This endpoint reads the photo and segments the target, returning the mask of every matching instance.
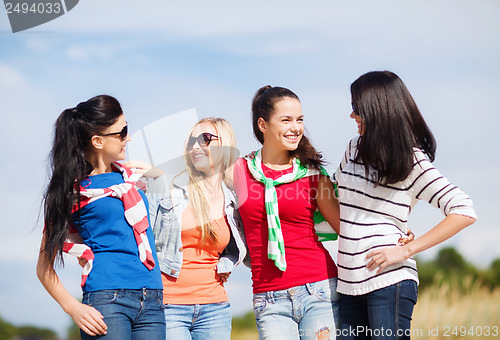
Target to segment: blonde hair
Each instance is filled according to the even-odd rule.
[[[184,154],[187,172],[189,176],[188,193],[191,204],[197,223],[197,227],[201,234],[200,241],[200,246],[204,246],[208,244],[216,246],[218,243],[218,237],[214,230],[214,222],[210,216],[211,200],[209,199],[211,196],[209,190],[216,188],[207,187],[208,182],[204,180],[207,175],[196,169],[190,159],[187,144],[194,129],[199,125],[203,123],[209,123],[213,125],[216,131],[219,140],[220,152],[215,153],[211,153],[214,174],[220,173],[222,180],[227,184],[232,183],[233,173],[233,165],[239,155],[236,146],[236,141],[234,132],[229,122],[222,118],[215,118],[211,117],[202,119],[193,126],[185,143]]]

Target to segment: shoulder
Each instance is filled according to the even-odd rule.
[[[348,149],[352,151],[352,150],[356,150],[358,145],[360,141],[361,136],[356,136],[350,140],[348,145]]]
[[[421,171],[422,169],[426,170],[424,169],[435,168],[422,150],[418,148],[413,148],[413,158],[414,162],[413,169],[415,171]]]
[[[357,149],[358,143],[359,145],[360,136],[355,136],[357,137],[354,137],[348,142],[345,153],[347,158],[350,158],[353,154],[354,156]]]
[[[244,158],[241,157],[235,162],[234,167],[234,172],[235,178],[239,178],[240,179],[245,176],[246,173],[248,169],[247,162]]]
[[[247,166],[247,162],[243,157],[239,157],[236,161],[235,163],[235,167],[236,169],[240,169],[245,167]]]

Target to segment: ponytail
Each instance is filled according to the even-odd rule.
[[[53,145],[49,155],[49,161],[51,176],[49,183],[44,194],[44,203],[45,245],[42,250],[50,261],[57,260],[63,264],[62,254],[64,243],[68,235],[69,226],[72,222],[71,210],[74,204],[80,201],[79,191],[74,189],[93,171],[93,166],[87,160],[85,156],[89,151],[91,137],[100,133],[115,122],[122,113],[121,107],[115,98],[103,95],[92,98],[85,102],[80,103],[77,107],[64,110],[56,120],[55,127]]]
[[[252,119],[254,136],[262,145],[264,142],[264,136],[258,125],[258,121],[261,117],[266,123],[270,118],[274,111],[274,107],[275,103],[285,98],[290,98],[298,100],[300,103],[300,100],[296,94],[290,90],[282,87],[274,87],[267,85],[260,88],[255,95],[252,104]],[[322,154],[316,150],[304,133],[296,149],[290,152],[290,157],[297,157],[303,165],[309,168],[320,169],[324,162]]]

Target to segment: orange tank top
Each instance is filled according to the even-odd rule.
[[[217,234],[219,241],[217,246],[206,246],[201,250],[199,244],[200,236],[200,232],[197,228],[194,214],[190,206],[183,211],[182,217],[181,230],[181,235],[183,250],[183,263],[178,278],[175,278],[162,273],[164,301],[165,304],[205,304],[229,301],[224,287],[217,274],[216,267],[221,253],[229,243],[230,235],[229,225],[225,216],[215,221],[215,233]]]

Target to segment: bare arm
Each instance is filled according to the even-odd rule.
[[[326,176],[320,176],[318,187],[318,193],[316,199],[317,205],[321,213],[326,220],[335,231],[338,235],[340,228],[340,209],[338,200],[335,196],[335,192],[333,184],[330,179]]]
[[[56,300],[65,312],[69,314],[77,325],[86,333],[92,336],[106,334],[107,326],[104,322],[101,313],[94,308],[87,305],[83,304],[76,299],[64,288],[55,271],[53,265],[53,261],[48,260],[44,253],[40,251],[36,269],[39,280],[50,295]],[[41,250],[44,248],[45,242],[45,235],[43,235]]]
[[[416,254],[432,247],[448,239],[466,227],[474,223],[476,219],[466,216],[454,214],[451,214],[446,217],[438,224],[422,236],[417,238],[413,241],[405,245],[400,247],[382,248],[374,250],[367,254],[367,258],[371,258],[367,265],[368,270],[379,269],[377,273],[380,273],[383,269],[392,264],[403,261]]]
[[[142,174],[146,177],[155,179],[163,175],[164,171],[149,164],[145,162],[141,161],[129,161],[127,162],[123,162],[124,165],[131,169],[135,169],[137,173],[141,173]]]

